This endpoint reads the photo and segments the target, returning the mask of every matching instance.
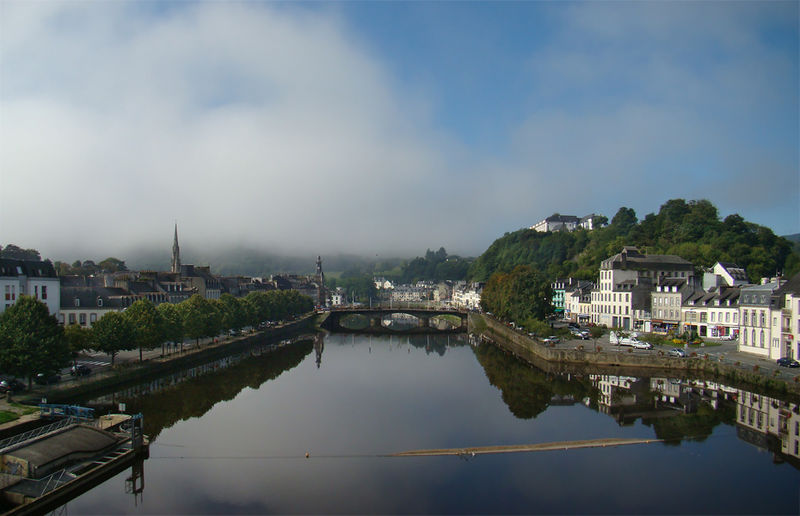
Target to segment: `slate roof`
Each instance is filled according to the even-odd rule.
[[[783,294],[790,293],[796,295],[800,295],[800,272],[789,279],[778,291],[779,294]]]
[[[578,223],[580,219],[576,216],[572,215],[566,215],[554,214],[544,220],[547,222],[574,223]]]
[[[660,255],[656,254],[648,255],[641,254],[636,247],[625,246],[621,252],[603,261],[600,267],[606,269],[665,269],[690,270],[694,269],[692,263],[676,255]]]
[[[61,286],[62,288],[69,287],[105,287],[105,281],[102,276],[67,275],[59,277]]]
[[[0,259],[0,276],[7,277],[17,277],[21,276],[34,277],[41,277],[56,278],[57,276],[53,264],[49,261],[18,260],[8,259]]]
[[[126,289],[114,287],[63,287],[60,290],[60,305],[63,309],[86,308],[93,308],[112,309],[121,308],[128,306],[122,299],[131,295]],[[75,302],[76,298],[78,301],[77,307]],[[100,298],[100,304],[97,303]]]

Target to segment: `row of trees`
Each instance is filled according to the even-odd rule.
[[[313,310],[313,299],[292,290],[280,291],[252,292],[244,298],[237,298],[225,293],[218,300],[208,300],[198,295],[178,304],[164,303],[156,306],[147,299],[140,299],[123,312],[108,312],[90,328],[73,325],[62,327],[48,311],[47,306],[34,298],[23,296],[0,316],[0,370],[14,376],[28,378],[29,386],[33,377],[39,373],[50,375],[69,364],[70,359],[83,350],[90,349],[107,353],[113,365],[116,356],[120,351],[138,349],[141,361],[143,351],[162,346],[162,353],[166,343],[182,344],[185,338],[196,339],[214,337],[223,332],[257,325],[266,321],[284,320]]]

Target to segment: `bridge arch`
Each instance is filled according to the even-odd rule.
[[[468,312],[464,311],[443,309],[381,308],[354,308],[350,307],[331,310],[322,326],[331,331],[355,332],[364,333],[398,333],[402,334],[425,333],[454,333],[466,331],[468,319]],[[416,325],[411,324],[401,328],[395,328],[383,323],[385,319],[392,318],[401,318],[416,319]],[[370,322],[362,328],[353,328],[352,324],[343,324],[343,321],[353,321],[352,317],[356,315],[367,318]],[[431,325],[431,320],[439,322]],[[446,325],[441,321],[451,321]]]

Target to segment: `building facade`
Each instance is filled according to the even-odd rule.
[[[639,252],[637,248],[626,246],[621,252],[605,260],[601,263],[597,289],[592,294],[592,322],[599,325],[637,331],[650,331],[651,311],[651,296],[654,286],[669,278],[682,279],[689,285],[694,285],[694,266],[689,262],[675,255],[646,255]]]
[[[7,308],[16,303],[21,295],[32,296],[46,305],[50,314],[56,316],[60,306],[60,283],[52,263],[47,261],[0,259],[0,293],[3,297],[0,303],[0,313],[4,312]]]

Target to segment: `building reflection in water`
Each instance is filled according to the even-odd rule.
[[[696,415],[706,407],[715,413],[721,413],[727,408],[733,410],[735,419],[731,424],[735,424],[739,438],[773,454],[776,462],[787,461],[800,470],[800,404],[709,381],[654,377],[648,379],[626,376],[602,375],[588,375],[597,391],[597,410],[615,418],[620,425],[628,425],[640,418],[643,422],[680,415]],[[682,438],[704,437],[707,435],[686,435]],[[587,398],[583,401],[587,406],[591,405],[591,400]]]

